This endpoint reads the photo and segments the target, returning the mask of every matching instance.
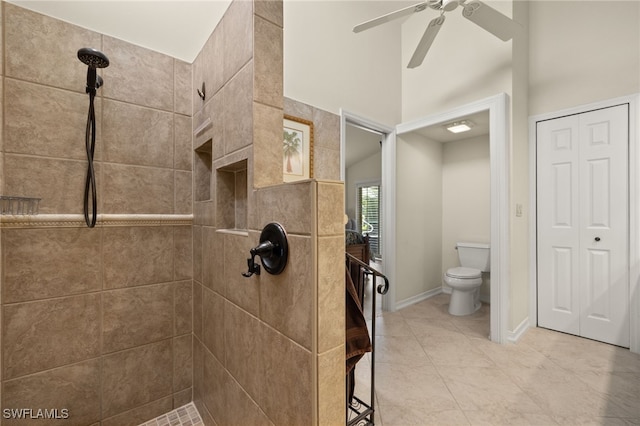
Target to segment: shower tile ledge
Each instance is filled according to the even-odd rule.
[[[193,215],[177,214],[98,214],[97,218],[96,227],[142,226],[189,226],[193,224]],[[0,228],[37,228],[60,227],[82,227],[86,226],[84,216],[80,214],[40,214],[36,215],[0,215]]]

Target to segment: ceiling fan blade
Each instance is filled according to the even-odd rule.
[[[426,1],[386,14],[374,19],[365,22],[355,26],[353,29],[353,32],[357,33],[371,28],[382,24],[411,14],[425,10],[428,6],[428,2]]]
[[[463,16],[497,37],[504,41],[510,40],[513,36],[514,28],[515,23],[511,19],[482,2],[477,0],[472,0],[463,4]]]
[[[407,67],[410,68],[414,68],[421,65],[434,40],[445,20],[445,16],[442,15],[429,22],[429,23]]]

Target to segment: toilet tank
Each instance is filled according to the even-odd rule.
[[[456,246],[461,266],[477,269],[484,272],[490,272],[490,244],[457,242]]]

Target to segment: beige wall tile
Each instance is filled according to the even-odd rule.
[[[203,287],[199,283],[195,282],[193,284],[193,334],[199,339],[203,340]]]
[[[310,350],[312,346],[313,324],[313,266],[311,238],[288,235],[289,257],[285,270],[279,275],[271,275],[265,272],[260,276],[260,318],[267,323],[299,344]],[[344,294],[340,291],[340,296],[344,299]]]
[[[282,27],[258,16],[254,16],[254,26],[255,30],[254,37],[254,100],[263,104],[270,105],[281,109],[283,106],[283,32]]]
[[[173,284],[169,283],[108,291],[103,294],[103,353],[109,353],[146,344],[171,337],[173,333]]]
[[[253,138],[253,66],[247,65],[239,71],[229,83],[223,88],[224,106],[224,120],[225,154],[229,154],[242,148],[251,145]],[[242,3],[250,3],[248,2],[235,2],[231,5]]]
[[[174,114],[167,112],[115,101],[105,98],[102,124],[103,132],[103,159],[107,162],[170,168],[174,166],[174,149],[173,120]]]
[[[203,283],[203,226],[194,226],[193,229],[193,276],[194,280],[201,284]]]
[[[193,172],[176,170],[174,173],[175,179],[174,187],[175,195],[175,199],[174,214],[193,214],[193,181],[192,183],[193,176]]]
[[[191,387],[184,390],[180,391],[174,393],[173,398],[173,409],[184,406],[189,403],[193,400],[193,388]]]
[[[77,49],[84,47],[101,48],[101,38],[99,34],[53,18],[38,14],[26,9],[8,3],[4,5],[5,69],[6,76],[85,93],[87,66],[77,59]]]
[[[6,109],[5,114],[5,135],[4,148],[6,152],[73,159],[86,159],[85,134],[89,101],[86,95],[7,78],[5,82]],[[98,120],[95,159],[100,159],[102,147],[100,122]],[[95,103],[96,117],[101,117],[102,100],[96,99]]]
[[[122,228],[107,228],[103,229],[104,273],[104,287],[109,289],[167,282],[172,281],[173,275],[173,229],[169,227],[124,227]]]
[[[263,371],[261,367],[261,358],[265,352],[272,348],[267,348],[261,340],[260,334],[265,327],[261,326],[259,320],[228,301],[224,307],[224,323],[225,367],[236,380],[254,400],[260,401],[260,396]]]
[[[192,347],[192,334],[188,334],[173,339],[173,393],[192,387],[193,366]]]
[[[193,132],[192,127],[193,125],[191,116],[185,116],[177,114],[174,114],[174,122],[175,128],[174,132],[175,136],[174,147],[174,167],[175,169],[192,171],[192,159],[193,155],[192,148],[192,136]]]
[[[258,0],[254,2],[255,14],[262,17],[275,24],[281,27],[283,26],[283,4],[282,0]]]
[[[332,183],[318,182],[318,186],[317,195],[318,199],[317,203],[318,209],[317,213],[318,217],[318,233],[320,236],[331,235],[344,235],[344,183]]]
[[[0,47],[0,59],[0,75],[4,75],[4,42],[3,35],[4,31],[2,31],[2,21],[3,23],[2,14],[2,10],[0,10]]]
[[[163,341],[108,355],[103,357],[102,402],[102,417],[106,418],[172,394],[172,375],[167,373],[172,371],[172,339]]]
[[[101,230],[77,229],[69,228],[67,229],[6,229],[2,231],[3,259],[3,302],[8,303],[63,296],[99,290],[103,287],[100,269],[100,255]]]
[[[203,285],[215,291],[221,295],[225,296],[224,262],[224,234],[217,232],[215,228],[209,227],[203,227]]]
[[[235,213],[236,209],[235,198],[236,181],[235,176],[235,172],[232,171],[216,170],[215,177],[216,203],[216,213],[217,227],[223,229],[235,229]]]
[[[253,187],[260,188],[283,183],[282,159],[283,157],[282,150],[282,126],[283,114],[281,109],[267,106],[255,102],[253,111],[254,119],[253,162]]]
[[[211,96],[202,109],[194,118],[193,125],[193,132],[200,128],[201,131],[194,135],[193,145],[195,149],[208,141],[211,141],[212,147],[212,156],[213,160],[221,158],[224,154],[224,99],[223,97],[224,91],[219,91]],[[209,119],[209,124],[205,123]]]
[[[312,216],[308,213],[312,211],[312,199],[314,182],[305,181],[305,182],[276,186],[262,189],[257,192],[257,199],[258,221],[261,227],[271,222],[277,222],[281,224],[288,233],[310,235],[312,231]]]
[[[9,154],[4,154],[4,194],[41,198],[39,209],[39,214],[80,214],[83,210],[83,194],[85,185],[86,169],[86,161],[78,161],[26,156]],[[101,213],[100,166],[96,164],[96,173],[98,181],[98,208]]]
[[[332,350],[318,356],[318,399],[319,403],[318,412],[318,424],[323,425],[336,425],[344,422],[346,407],[345,380],[345,349],[344,344]]]
[[[204,103],[208,103],[213,97],[222,87],[226,81],[223,74],[224,70],[223,35],[224,37],[223,24],[221,21],[211,34],[203,47],[194,64],[197,70],[194,74],[193,102],[196,107],[201,108]],[[202,90],[203,82],[205,85],[205,99],[203,102],[196,92],[196,88]]]
[[[174,112],[192,117],[192,98],[197,97],[192,84],[192,64],[180,60],[174,59],[174,65],[175,69],[174,96],[175,103]]]
[[[100,426],[128,426],[141,424],[149,420],[165,414],[170,411],[173,410],[172,397],[165,397],[160,399],[125,412],[123,413],[103,420]]]
[[[312,357],[311,353],[279,333],[267,326],[261,325],[258,331],[260,338],[260,350],[263,355],[261,361],[263,363],[257,371],[263,376],[260,405],[274,424],[309,424],[313,418],[312,381],[311,375],[312,369]]]
[[[307,120],[313,121],[314,117],[314,112],[315,108],[307,104],[285,97],[284,100],[284,112],[285,114],[300,118]]]
[[[314,176],[316,179],[331,180],[340,180],[340,151],[321,147],[314,147]]]
[[[345,343],[345,273],[344,236],[338,237],[318,238],[318,343],[318,352],[321,353]]]
[[[220,362],[224,362],[225,350],[225,332],[224,313],[225,299],[215,292],[205,288],[203,289],[202,312],[203,321],[202,328],[202,341],[205,346]]]
[[[203,401],[204,393],[203,389],[204,385],[204,352],[205,350],[200,340],[194,335],[193,342],[193,400],[195,404],[202,416],[204,413],[205,409]]]
[[[174,111],[174,59],[166,55],[111,37],[103,36],[104,53],[110,58],[110,66],[103,69],[104,85],[101,89],[104,96],[109,98],[168,111]]]
[[[223,376],[222,390],[224,399],[225,415],[221,418],[226,420],[224,424],[243,424],[255,426],[272,426],[274,425],[256,403],[234,379],[228,373]]]
[[[68,409],[69,419],[62,419],[56,422],[52,421],[35,421],[31,424],[41,423],[51,425],[57,424],[61,425],[70,424],[87,425],[100,420],[100,360],[94,359],[16,379],[3,382],[2,401],[4,408],[30,408],[34,410],[47,408]],[[23,425],[27,423],[23,420],[13,420],[3,419],[3,425]]]
[[[223,37],[223,49],[224,81],[230,80],[253,56],[253,1],[233,1],[229,7],[222,20],[223,28],[224,32]]]
[[[247,259],[250,255],[249,250],[258,245],[259,237],[259,233],[252,232],[249,237],[243,235],[224,233],[224,278],[226,287],[225,292],[227,299],[254,315],[258,315],[259,305],[259,276],[255,275],[249,278],[242,276],[242,273],[247,272]]]
[[[3,307],[3,379],[8,379],[84,360],[98,356],[100,352],[100,294],[92,294],[9,305]]]
[[[193,329],[192,323],[193,311],[193,285],[191,280],[186,281],[176,282],[174,285],[174,314],[175,312],[173,333],[177,336],[187,333],[191,333]]]
[[[313,108],[314,136],[314,145],[320,147],[336,150],[340,150],[340,116],[317,108]]]
[[[212,199],[212,170],[211,145],[211,141],[207,141],[203,146],[198,148],[193,154],[194,164],[194,184],[193,192],[196,202],[201,201],[208,201]]]
[[[114,164],[103,164],[104,169],[102,186],[103,212],[115,214],[119,213],[138,214],[173,214],[174,200],[174,172],[170,169],[164,169]]]
[[[173,228],[174,250],[173,258],[174,260],[174,273],[173,280],[177,281],[181,280],[190,279],[193,277],[193,230],[191,226],[177,226]]]
[[[209,352],[203,349],[202,352],[202,388],[201,399],[203,404],[206,409],[205,411],[212,414],[215,420],[216,424],[231,424],[228,419],[230,419],[231,413],[229,413],[225,403],[224,383],[226,383],[228,374],[220,362]]]

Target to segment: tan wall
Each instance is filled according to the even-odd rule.
[[[2,408],[67,408],[74,424],[112,425],[145,420],[190,401],[192,392],[192,220],[179,215],[192,213],[191,109],[191,65],[157,53],[2,2],[5,55],[2,86],[4,90],[3,195],[41,197],[40,215],[26,219],[2,217],[2,356]],[[112,64],[101,72],[105,82],[96,99],[97,122],[96,163],[98,190],[98,227],[88,230],[81,217],[86,163],[83,140],[89,99],[85,93],[86,67],[75,56],[80,47],[96,47],[108,56]]]
[[[284,102],[282,94],[282,2],[236,2],[232,4],[194,63],[194,85],[199,88],[204,80],[209,96],[203,101],[194,97],[194,132],[205,126],[195,137],[194,268],[194,399],[207,424],[336,424],[344,421],[344,287],[343,265],[344,240],[342,220],[343,184],[338,182],[310,180],[282,185],[282,112],[315,121],[314,177],[325,179],[339,174],[339,142],[339,123],[337,116],[290,101]],[[287,230],[291,256],[282,275],[272,276],[266,272],[247,278],[240,274],[246,271],[250,248],[257,246],[262,228],[269,222],[278,222]]]
[[[467,242],[490,243],[490,162],[489,137],[486,135],[473,138],[450,142],[443,144],[442,167],[442,261],[441,278],[448,268],[459,266],[458,254],[455,248],[457,242]],[[489,283],[486,279],[481,288],[481,294],[484,300],[489,300],[490,288]]]
[[[440,272],[442,264],[442,144],[428,139],[416,133],[402,134],[397,138],[397,164],[402,165],[397,172],[397,189],[405,192],[397,194],[396,228],[397,236],[396,256],[403,261],[403,268],[398,268],[395,280],[403,285],[398,285],[396,292],[397,303],[410,304],[413,298],[424,296],[426,292],[441,287],[442,283]]]

